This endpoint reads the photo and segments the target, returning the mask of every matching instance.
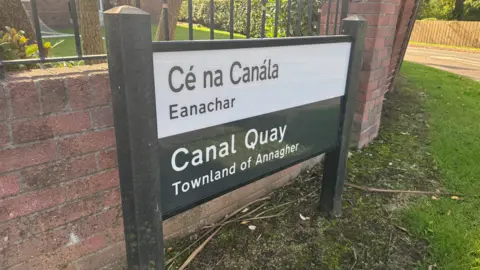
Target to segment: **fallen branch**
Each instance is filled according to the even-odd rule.
[[[431,191],[427,191],[407,190],[401,190],[383,189],[367,187],[353,184],[349,183],[345,183],[345,186],[347,186],[361,190],[369,192],[390,193],[406,193],[420,195],[437,195],[450,196],[454,196],[465,197],[465,195],[456,193],[441,192]]]
[[[202,244],[195,249],[195,250],[180,267],[179,270],[184,270],[188,265],[197,255],[206,245],[222,228],[224,226],[222,225],[206,239],[205,240]]]

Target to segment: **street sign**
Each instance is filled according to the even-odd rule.
[[[341,213],[341,197],[345,180],[349,138],[355,107],[355,99],[361,65],[366,26],[366,20],[355,15],[341,21],[344,35],[319,37],[216,41],[156,42],[152,44],[150,15],[139,9],[127,6],[120,6],[105,12],[106,36],[118,161],[128,267],[132,269],[164,269],[162,220],[252,182],[325,152],[324,171],[319,208],[322,213],[335,216]]]

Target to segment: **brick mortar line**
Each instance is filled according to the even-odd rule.
[[[74,156],[65,157],[60,159],[50,160],[46,162],[36,164],[20,168],[20,169],[13,170],[0,173],[0,176],[8,175],[14,173],[24,170],[29,169],[36,166],[48,165],[52,164],[53,165],[55,163],[68,162],[83,158],[89,155],[90,155],[102,152],[106,152],[114,150],[116,150],[116,146],[113,146],[109,147],[86,153],[82,153],[78,155]],[[109,169],[113,169],[111,168],[106,168],[105,170]]]
[[[42,254],[38,256],[34,257],[32,257],[24,261],[22,261],[19,263],[9,266],[9,268],[12,268],[20,266],[27,263],[31,260],[34,259],[38,259],[44,257],[51,257],[52,255],[55,256],[53,253],[55,252],[50,252],[50,253]],[[91,237],[93,237],[98,236],[104,234],[102,235],[106,236],[105,234],[108,229],[105,230],[97,233],[96,233],[87,238],[85,238],[85,240]],[[98,251],[98,250],[89,252],[86,254],[84,255],[89,255]],[[71,261],[69,261],[63,264],[67,265],[71,265],[72,264]],[[105,243],[107,247],[109,245]],[[83,242],[82,240],[79,244]],[[76,245],[71,245],[73,246],[77,245],[75,244]],[[83,255],[82,257],[79,258],[83,258]]]
[[[78,218],[70,221],[59,226],[35,233],[28,232],[27,236],[20,240],[13,242],[9,243],[9,246],[16,246],[20,244],[24,243],[38,236],[47,235],[45,234],[63,229],[68,228],[68,226],[73,225],[77,222],[81,220],[100,215],[106,212],[111,209],[119,208],[121,214],[121,201],[120,204],[107,207],[104,205],[100,210],[90,214]],[[110,189],[101,191],[93,194],[60,204],[48,209],[43,209],[37,212],[35,212],[26,216],[17,217],[17,218],[9,220],[2,222],[0,224],[9,222],[18,219],[22,219],[33,218],[38,215],[58,209],[68,204],[71,204],[98,196],[100,197],[100,193],[104,193],[115,190],[120,188],[119,187],[115,187]],[[108,228],[113,228],[112,226]]]
[[[103,127],[97,128],[92,128],[73,133],[71,133],[60,135],[55,135],[52,137],[47,138],[42,140],[38,140],[29,142],[13,144],[9,147],[4,147],[0,148],[0,151],[7,150],[14,150],[19,148],[26,147],[51,141],[58,142],[54,139],[58,138],[59,139],[66,139],[71,138],[77,136],[84,135],[88,133],[92,133],[105,131],[114,128],[113,124],[112,126]]]
[[[113,246],[117,245],[121,243],[124,245],[125,245],[125,241],[124,240],[114,243],[112,243],[104,248],[102,249],[100,249],[92,253],[81,257],[69,263],[72,265],[76,268],[74,269],[78,269],[78,265],[77,264],[80,260],[95,256],[96,254],[104,251],[107,250]],[[123,256],[126,254],[119,254],[119,256]],[[108,264],[106,265],[101,266],[102,268],[108,265],[110,264]]]
[[[98,75],[96,74],[108,74],[108,67],[105,63],[105,67],[94,69],[96,68],[92,68],[91,70],[86,69],[84,70],[79,70],[77,66],[74,71],[72,70],[66,73],[59,73],[55,74],[55,69],[63,69],[61,68],[49,68],[48,70],[53,72],[46,74],[42,74],[29,76],[27,71],[25,76],[16,76],[12,77],[12,73],[9,77],[7,72],[7,78],[3,80],[8,83],[9,82],[20,82],[40,80],[57,79],[61,79],[63,80],[70,77],[79,76],[87,76],[90,74]],[[85,67],[96,67],[94,65],[82,66]],[[23,72],[11,72],[15,74],[21,73],[25,73]]]
[[[6,122],[11,122],[15,121],[33,119],[42,117],[55,116],[59,116],[71,114],[79,112],[89,112],[93,109],[101,107],[105,107],[112,106],[111,100],[110,102],[104,104],[100,104],[83,108],[67,108],[67,110],[62,110],[50,112],[42,113],[34,115],[21,117],[13,117],[13,115],[9,118],[7,118]],[[11,98],[7,99],[9,100],[11,104]]]
[[[54,253],[59,249],[66,246],[67,245],[63,245],[58,248],[53,250],[53,251],[45,253],[41,253],[39,256],[31,257],[16,264],[7,266],[9,268],[26,263],[30,260],[35,258],[39,258],[43,256]],[[90,235],[85,238],[81,239],[82,240],[78,243],[72,246],[78,245],[79,244],[85,240],[93,236],[99,235],[103,233],[105,237],[106,238],[107,238],[107,234],[106,234],[110,228],[108,228]],[[44,232],[44,234],[64,229],[71,225],[71,222],[70,222],[66,224]],[[41,235],[39,234],[34,234],[36,235],[32,235],[27,239],[25,239],[21,241],[17,241],[16,244],[12,244],[12,246],[17,246],[27,241],[27,240],[31,240],[34,236]],[[113,208],[115,207],[112,207],[105,210],[92,214],[88,216],[82,217],[83,218],[91,217],[105,213],[108,210]],[[106,247],[90,253],[86,255],[87,256],[100,251],[113,245],[120,243],[121,242],[115,242],[117,243],[106,244]],[[81,256],[83,257],[81,257],[76,260],[78,260],[86,256]],[[81,219],[77,219],[77,221],[79,220]],[[72,263],[74,262],[70,262],[70,264]],[[124,240],[121,241],[124,242]]]
[[[108,168],[101,171],[97,171],[77,178],[66,180],[61,182],[55,183],[46,187],[39,189],[18,193],[16,195],[5,197],[0,199],[0,204],[7,200],[23,195],[27,196],[33,194],[58,188],[62,188],[68,182],[73,182],[82,180],[92,176],[99,175],[103,173],[119,169],[116,167],[114,168]],[[25,216],[21,216],[11,219],[10,219],[0,222],[0,224],[7,221],[13,220],[17,218],[26,216],[28,215],[23,215]],[[65,195],[64,197],[62,193],[62,199],[65,201],[61,204],[72,201],[74,200],[65,200]],[[87,197],[85,196],[83,197],[79,197],[82,198]],[[91,194],[95,194],[97,193],[93,193]],[[51,209],[49,208],[45,208],[47,209]],[[40,210],[46,210],[42,209]],[[78,199],[73,199],[76,200]]]

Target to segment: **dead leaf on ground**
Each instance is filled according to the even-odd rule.
[[[242,221],[241,224],[244,225],[248,224],[250,222],[248,221]]]
[[[435,196],[432,196],[431,199],[434,200],[439,200],[439,198]]]
[[[451,196],[451,199],[456,200],[461,200],[461,198],[457,196]]]
[[[253,231],[257,228],[256,227],[255,225],[249,225],[248,228]]]

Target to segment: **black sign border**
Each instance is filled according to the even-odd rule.
[[[305,37],[283,38],[261,39],[215,40],[188,41],[154,42],[152,44],[153,53],[174,52],[199,51],[206,50],[228,50],[250,48],[258,48],[279,47],[324,44],[348,43],[352,44],[353,37],[344,35],[336,36],[321,36]],[[209,196],[204,197],[196,202],[188,204],[162,215],[162,218],[165,220],[194,208],[214,199],[240,188],[282,171],[290,167],[294,166],[312,158],[335,149],[341,141],[337,141],[337,143],[323,151],[316,152],[304,158],[299,159],[290,163],[250,179],[237,185],[231,187]],[[342,99],[340,106],[341,108],[340,115],[344,114],[343,98],[347,89],[345,89],[344,94],[338,97]],[[339,123],[339,133],[340,131],[341,120]],[[173,134],[171,137],[177,136]],[[230,123],[230,122],[221,125]]]
[[[335,36],[320,36],[298,37],[280,38],[262,39],[258,39],[212,40],[179,41],[171,41],[167,42],[163,41],[159,42],[152,42],[152,48],[153,52],[167,52],[188,51],[211,50],[241,49],[244,48],[258,48],[271,47],[288,46],[307,45],[322,44],[339,43],[348,42],[352,44],[353,40],[352,36],[344,35],[337,35]]]

